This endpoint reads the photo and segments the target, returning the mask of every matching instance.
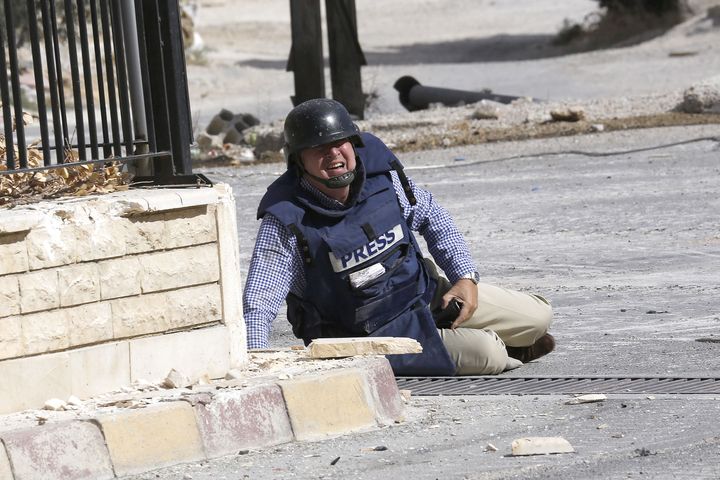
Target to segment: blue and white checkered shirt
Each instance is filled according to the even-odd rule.
[[[274,215],[266,214],[261,222],[249,268],[243,298],[244,317],[247,329],[247,348],[267,348],[271,326],[289,291],[301,298],[306,282],[303,263],[295,237]],[[391,171],[394,189],[403,210],[403,215],[411,230],[418,232],[424,237],[431,255],[453,284],[463,276],[476,270],[468,247],[447,211],[434,201],[432,194],[409,181],[417,202],[415,206],[410,205],[396,172]],[[300,185],[314,194],[325,208],[345,208],[343,204],[325,195],[303,178]]]

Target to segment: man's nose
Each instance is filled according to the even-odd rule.
[[[334,157],[338,155],[340,152],[340,147],[338,146],[333,145],[328,148],[326,154],[328,156]]]

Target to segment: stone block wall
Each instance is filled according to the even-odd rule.
[[[0,210],[0,414],[40,406],[49,398],[85,397],[127,385],[139,379],[160,381],[173,367],[191,378],[223,376],[229,368],[241,367],[246,360],[244,323],[242,317],[234,199],[228,186],[218,185],[213,188],[134,190],[95,197],[74,198]]]

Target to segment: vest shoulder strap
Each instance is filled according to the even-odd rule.
[[[411,206],[415,206],[417,204],[417,200],[413,192],[408,179],[404,171],[403,167],[397,159],[395,159],[390,162],[391,167],[395,170],[399,178],[400,182],[402,186],[407,199]]]

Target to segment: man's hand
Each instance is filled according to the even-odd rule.
[[[477,292],[477,287],[473,281],[465,278],[460,278],[442,298],[442,307],[446,308],[449,302],[455,297],[462,305],[460,313],[457,319],[452,323],[451,328],[455,329],[470,318],[478,307]]]

